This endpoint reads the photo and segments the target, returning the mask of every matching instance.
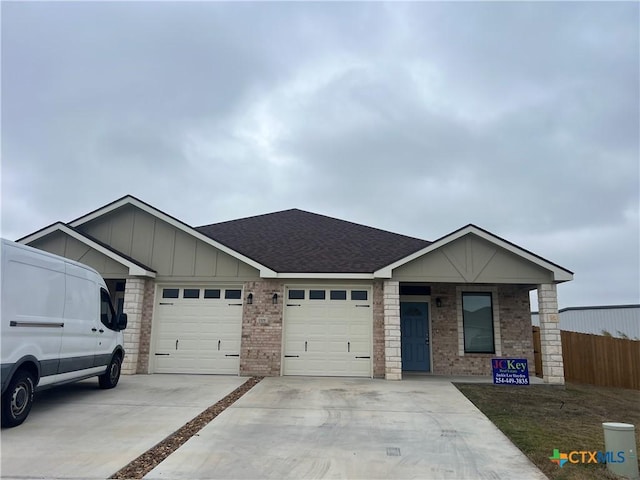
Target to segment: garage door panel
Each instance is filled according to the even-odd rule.
[[[351,341],[350,344],[350,351],[353,353],[359,354],[366,355],[370,354],[370,345],[368,341]]]
[[[284,329],[284,348],[283,371],[285,375],[371,376],[371,351],[373,322],[372,317],[372,310],[368,301],[349,301],[351,288],[342,287],[335,289],[324,287],[304,288],[304,299],[289,300],[285,306]],[[346,291],[347,300],[331,300],[330,290]],[[310,291],[325,291],[325,300],[313,300],[309,298]],[[302,288],[295,288],[299,297]],[[371,294],[370,289],[367,289],[367,299]],[[358,291],[366,290],[359,286]]]
[[[220,289],[224,298],[224,287],[213,286],[199,287],[191,287],[172,286],[162,288],[176,288],[182,297],[185,288],[200,291],[199,298],[184,298],[162,299],[157,307],[157,315],[154,321],[155,353],[154,358],[154,372],[161,373],[234,374],[238,374],[242,317],[242,308],[235,305],[228,305],[234,300],[204,298],[203,289]]]
[[[348,376],[359,376],[366,377],[370,376],[370,361],[368,358],[358,359],[351,357],[337,358],[332,360],[328,360],[323,356],[319,357],[306,359],[294,358],[287,358],[288,364],[288,368],[287,375]]]

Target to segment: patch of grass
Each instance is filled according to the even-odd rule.
[[[620,422],[634,424],[636,428],[636,453],[640,448],[637,431],[640,427],[640,391],[583,385],[568,384],[564,386],[534,385],[523,387],[511,387],[483,384],[459,384],[455,386],[472,402],[537,466],[552,480],[607,479],[619,478],[610,473],[603,464],[565,464],[562,469],[548,459],[556,448],[565,454],[574,450],[605,451],[602,422]]]

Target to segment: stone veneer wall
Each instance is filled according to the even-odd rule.
[[[401,380],[402,376],[401,347],[400,312],[399,289],[399,281],[386,280],[384,283],[384,325],[385,350],[385,378],[389,380]]]
[[[140,330],[142,315],[145,278],[132,277],[126,279],[125,288],[123,310],[127,315],[128,320],[127,328],[123,331],[125,355],[121,369],[122,374],[136,374],[140,337]]]
[[[283,282],[272,280],[260,280],[262,281],[245,282],[244,287],[244,299],[252,292],[254,302],[250,305],[244,300],[243,311],[240,362],[240,375],[271,376],[279,376],[281,372],[281,357],[283,325],[284,286]],[[274,292],[278,294],[278,304],[273,304],[272,300]]]
[[[385,374],[385,352],[384,309],[384,290],[382,281],[373,281],[373,287],[372,300],[373,314],[373,376],[376,378],[384,378]]]
[[[557,298],[557,288],[555,284],[542,284],[538,286],[538,300],[540,327],[541,343],[541,351],[543,371],[543,376],[545,383],[560,385],[565,384],[564,374],[561,334],[559,324],[559,320]]]
[[[464,292],[466,287],[472,292],[478,285],[432,284],[431,289],[432,306],[431,311],[432,332],[431,343],[433,363],[432,370],[434,374],[449,375],[491,375],[490,359],[497,354],[460,354],[459,350],[461,338],[458,329],[458,310],[457,286]],[[492,285],[499,291],[497,300],[500,326],[501,356],[509,357],[528,358],[530,375],[535,373],[532,330],[529,297],[529,290],[526,286],[508,285]],[[443,306],[439,308],[435,306],[435,300],[439,296]]]
[[[138,359],[137,368],[137,373],[142,374],[148,374],[150,371],[150,347],[151,339],[152,319],[154,306],[155,286],[155,282],[151,279],[147,279],[144,286],[142,316],[140,327],[140,338]]]

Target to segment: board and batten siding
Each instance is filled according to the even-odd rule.
[[[93,268],[100,273],[103,278],[125,278],[128,274],[128,269],[127,267],[60,231],[56,231],[49,235],[31,242],[30,246],[76,261],[80,262]]]
[[[497,284],[502,283],[529,284],[533,285],[553,282],[552,273],[545,269],[483,239],[474,235],[468,235],[426,254],[393,270],[393,280],[411,282],[440,282]]]
[[[260,278],[258,270],[134,206],[128,205],[117,210],[78,227],[83,232],[94,237],[155,270],[157,274],[156,281],[167,279],[174,281],[186,281],[205,278],[212,279],[244,281]]]

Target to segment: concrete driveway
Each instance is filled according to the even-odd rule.
[[[110,476],[246,381],[246,378],[229,376],[163,375],[146,375],[123,376],[115,390],[99,390],[97,379],[91,379],[38,393],[29,417],[23,425],[10,429],[2,429],[0,471],[2,478],[61,478],[104,479]]]
[[[481,413],[444,377],[414,377],[399,382],[363,379],[281,377],[265,379],[148,474],[145,479],[190,479],[331,478],[372,479],[376,478],[473,479],[547,479],[544,475]]]
[[[536,467],[444,377],[414,377],[398,382],[364,379],[284,377],[266,378],[147,475],[147,479],[278,478],[419,478],[546,479]],[[62,478],[105,479],[242,384],[247,378],[224,376],[171,375],[123,376],[117,389],[104,391],[97,388],[97,380],[93,379],[39,393],[29,418],[21,427],[2,430],[0,470],[2,478]]]

